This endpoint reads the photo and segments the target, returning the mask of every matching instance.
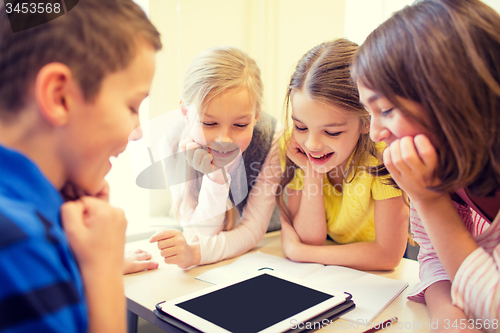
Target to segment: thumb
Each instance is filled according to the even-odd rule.
[[[85,204],[80,200],[75,201],[70,201],[63,204],[61,208],[61,218],[63,227],[66,233],[70,235],[73,234],[79,234],[85,229],[84,222]]]

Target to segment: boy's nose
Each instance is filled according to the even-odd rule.
[[[143,132],[141,126],[138,126],[137,128],[132,131],[128,138],[128,141],[136,141],[142,138],[143,136]]]

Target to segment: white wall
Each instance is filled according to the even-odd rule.
[[[157,54],[157,68],[149,99],[144,102],[140,110],[141,123],[178,107],[184,73],[192,58],[206,48],[223,45],[232,45],[241,49],[254,58],[261,69],[265,88],[265,110],[281,120],[282,107],[287,84],[297,62],[304,53],[321,42],[344,36],[360,45],[367,35],[394,12],[413,2],[413,0],[208,0],[135,0],[143,8],[162,35],[163,50]],[[128,234],[155,228],[158,223],[151,221],[150,216],[167,216],[170,206],[170,195],[168,190],[148,190],[139,188],[135,183],[137,172],[132,166],[128,148],[113,164],[112,172],[106,177],[111,186],[111,203],[124,209],[129,220]],[[483,0],[488,4],[500,12],[500,0]]]
[[[361,45],[371,31],[372,31],[392,15],[392,13],[401,9],[405,6],[412,4],[415,0],[346,0],[345,7],[345,37]],[[487,4],[500,13],[500,0],[483,0],[483,2]]]
[[[288,81],[299,58],[312,47],[324,41],[344,36],[344,0],[182,0],[176,1],[150,0],[150,11],[151,19],[162,35],[163,49],[157,56],[157,69],[150,96],[150,118],[178,108],[184,74],[191,60],[200,52],[210,47],[225,45],[230,45],[240,48],[254,58],[261,70],[264,83],[264,110],[281,119],[282,107]],[[164,214],[169,210],[170,197],[168,191],[151,191],[150,212],[153,216]]]

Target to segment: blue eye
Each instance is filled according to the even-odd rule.
[[[303,131],[307,130],[306,126],[305,128],[301,128],[296,125],[294,125],[296,130],[301,131]]]
[[[384,111],[380,112],[382,113],[382,116],[386,116],[390,114],[393,110],[395,108],[391,108],[391,109]]]
[[[344,132],[339,132],[331,133],[327,131],[325,131],[326,134],[332,137],[334,137],[338,136],[342,133]]]

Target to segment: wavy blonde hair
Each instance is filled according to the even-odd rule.
[[[211,48],[198,54],[188,67],[184,80],[182,102],[184,106],[195,105],[201,120],[204,108],[213,98],[230,89],[246,89],[255,104],[256,115],[260,115],[263,101],[263,85],[260,70],[254,60],[237,48],[228,46]],[[191,167],[188,179],[196,179],[185,186],[172,206],[176,213],[181,211],[181,205],[188,203],[184,200],[189,200],[191,205],[197,205],[201,184],[202,174]],[[235,206],[225,211],[224,230],[229,230],[234,227],[238,213]],[[188,127],[180,136],[179,141],[188,136]]]

